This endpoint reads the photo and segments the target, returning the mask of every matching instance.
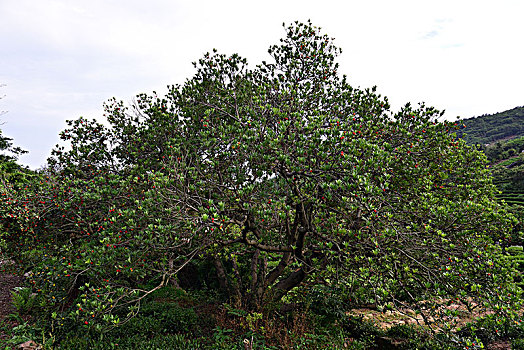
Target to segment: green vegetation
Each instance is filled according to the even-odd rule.
[[[502,242],[508,242],[517,221],[498,200],[484,154],[457,138],[458,124],[437,120],[443,114],[432,107],[407,105],[397,112],[391,112],[387,98],[378,95],[375,88],[362,90],[351,87],[337,72],[336,57],[341,51],[311,23],[287,26],[285,38],[268,50],[274,60],[249,69],[243,58],[210,52],[195,64],[196,74],[181,86],[171,86],[166,96],[141,94],[131,107],[113,99],[106,106],[106,125],[82,118],[70,122],[60,136],[69,147],[56,145],[46,169],[16,182],[1,182],[0,231],[6,243],[4,250],[28,276],[28,288],[14,292],[19,316],[33,317],[11,331],[13,344],[30,338],[49,348],[154,348],[265,349],[366,348],[398,345],[407,348],[481,348],[482,341],[472,327],[458,332],[458,310],[446,308],[457,304],[464,313],[490,314],[490,335],[504,325],[502,336],[519,333],[522,290],[514,284],[514,261],[505,257]],[[394,327],[387,331],[361,318],[348,315],[348,309],[366,306],[384,313],[408,308],[423,327]]]
[[[514,230],[512,244],[524,245],[524,231],[522,222],[524,221],[524,107],[518,107],[505,112],[468,119],[462,121],[467,128],[461,130],[460,135],[471,144],[477,144],[478,148],[484,151],[490,163],[494,183],[500,192],[497,196],[498,200],[503,200],[510,205],[510,211],[521,221]],[[499,134],[497,130],[507,130],[507,133]]]
[[[507,111],[489,115],[484,115],[477,117],[463,120],[463,123],[466,127],[459,132],[459,136],[465,135],[464,137],[467,142],[471,144],[478,144],[482,145],[491,144],[516,137],[520,137],[524,136],[524,107],[517,107]]]
[[[7,137],[3,133],[0,129],[0,180],[4,181],[19,182],[31,172],[27,168],[20,166],[17,162],[19,156],[28,152],[21,148],[13,145],[12,138]],[[0,112],[0,116],[5,113],[6,112]],[[2,99],[0,96],[0,100]]]
[[[511,246],[505,249],[508,254],[505,258],[515,264],[516,268],[519,273],[516,276],[515,280],[516,284],[523,288],[524,288],[524,252],[522,246]]]
[[[187,293],[173,287],[166,286],[149,295],[144,301],[140,313],[121,326],[108,329],[104,333],[94,332],[78,326],[59,331],[46,329],[45,322],[36,320],[32,323],[21,321],[20,325],[8,331],[11,337],[6,346],[33,340],[47,348],[74,349],[205,349],[246,349],[246,344],[253,349],[350,349],[480,349],[499,339],[506,339],[518,345],[524,340],[524,326],[494,315],[490,315],[467,324],[450,333],[440,332],[433,335],[429,329],[412,324],[398,324],[385,329],[372,321],[338,312],[331,303],[316,302],[312,310],[313,304],[285,313],[273,310],[253,312],[235,308],[227,303],[219,303],[215,300],[203,299],[209,296],[191,291]],[[27,320],[27,312],[12,317],[24,316]],[[39,316],[35,308],[32,315]]]
[[[18,164],[17,161],[19,156],[28,152],[21,148],[13,145],[12,138],[6,137],[0,129],[0,188],[4,189],[7,185],[14,190],[19,189],[32,173],[29,169]],[[4,237],[5,231],[0,223],[0,262],[4,257],[3,252],[7,246]],[[6,112],[0,112],[0,116],[5,113]]]
[[[484,150],[490,162],[495,162],[497,163],[505,160],[506,163],[503,165],[510,166],[512,163],[512,159],[517,158],[523,154],[524,148],[524,136],[515,136],[515,138],[505,141],[499,141],[484,148]]]
[[[517,284],[523,288],[524,268],[522,250],[524,243],[524,121],[524,107],[519,107],[508,111],[492,115],[469,119],[463,121],[467,128],[462,131],[468,131],[463,137],[471,143],[481,143],[477,147],[483,150],[489,161],[494,183],[498,189],[497,199],[509,205],[509,210],[518,220],[504,246],[511,246],[508,251],[507,260],[514,261],[520,273],[516,277]],[[499,133],[500,130],[506,130],[508,133]],[[483,143],[491,143],[484,146]]]

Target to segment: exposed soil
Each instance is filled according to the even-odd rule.
[[[408,309],[403,309],[392,311],[381,312],[370,308],[353,309],[347,312],[348,315],[360,317],[364,320],[373,322],[379,327],[385,330],[398,325],[405,325],[424,326],[425,322],[421,315],[416,314],[414,310]],[[472,322],[477,318],[487,315],[492,312],[480,311],[469,313],[464,306],[453,303],[449,304],[447,299],[440,301],[438,309],[458,311],[458,316],[447,320],[455,323],[455,327],[461,327],[470,322]],[[511,349],[511,341],[504,339],[499,339],[485,345],[487,350],[500,350]],[[428,317],[429,322],[433,323],[434,321],[432,317]],[[437,324],[433,324],[436,330],[440,329]]]
[[[426,323],[422,315],[418,314],[413,309],[403,308],[397,310],[381,312],[374,309],[364,308],[353,309],[347,312],[348,315],[357,316],[361,317],[365,320],[375,322],[381,329],[387,329],[399,325],[409,324],[422,326]],[[449,303],[449,299],[444,299],[437,302],[435,312],[441,315],[442,320],[453,323],[455,323],[455,327],[462,327],[467,323],[475,320],[475,318],[481,317],[491,313],[485,311],[467,312],[466,307],[455,303]],[[459,312],[457,317],[448,317],[444,315],[446,310]],[[436,330],[440,329],[431,316],[428,316],[428,320]]]
[[[511,349],[511,345],[510,341],[506,340],[499,340],[487,345],[486,349],[489,350],[506,350]]]
[[[0,272],[0,321],[4,320],[7,316],[15,311],[13,306],[11,304],[11,292],[16,286],[21,286],[23,281],[23,277],[11,274],[5,273]]]
[[[14,275],[6,270],[7,265],[9,265],[9,261],[0,261],[0,324],[3,328],[0,328],[0,344],[7,338],[7,334],[3,330],[4,326],[10,327],[14,327],[17,325],[16,321],[11,320],[7,319],[7,316],[14,313],[15,309],[11,302],[11,292],[14,288],[18,286],[22,286],[24,278],[23,276]]]

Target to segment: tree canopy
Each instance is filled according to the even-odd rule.
[[[19,147],[13,145],[13,139],[8,137],[3,134],[2,130],[0,130],[0,174],[5,175],[9,174],[10,177],[17,176],[21,176],[20,171],[22,167],[16,163],[20,155],[27,153],[28,152]],[[0,111],[0,117],[7,112],[5,111]],[[0,88],[5,85],[0,84]],[[2,98],[0,96],[0,101]]]
[[[407,105],[397,112],[391,111],[387,98],[378,95],[375,89],[352,88],[346,76],[339,74],[336,58],[341,52],[332,39],[311,24],[295,23],[285,28],[285,37],[268,51],[272,59],[251,69],[239,54],[229,56],[213,51],[195,63],[196,74],[182,85],[171,86],[165,96],[141,94],[130,107],[114,99],[106,104],[107,125],[82,118],[72,121],[60,137],[71,147],[57,146],[40,180],[27,183],[24,191],[17,191],[5,183],[2,190],[2,222],[10,239],[11,251],[30,271],[35,290],[46,296],[50,309],[61,310],[73,320],[87,324],[119,323],[112,310],[136,305],[143,296],[175,279],[178,272],[192,260],[210,264],[221,291],[237,304],[255,309],[299,297],[300,293],[320,286],[335,290],[348,303],[373,303],[384,309],[416,304],[425,316],[438,312],[427,304],[453,298],[470,306],[476,304],[507,314],[509,305],[517,305],[520,291],[512,284],[511,267],[499,257],[501,244],[515,221],[497,201],[484,155],[456,137],[457,123],[438,120],[443,114],[432,107]],[[81,289],[78,301],[71,291]],[[156,286],[146,285],[149,280],[157,281]]]

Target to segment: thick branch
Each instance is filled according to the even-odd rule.
[[[283,254],[282,258],[279,263],[265,278],[265,287],[269,286],[270,285],[281,275],[284,270],[288,265],[290,260],[291,254],[290,252],[287,252]]]
[[[276,284],[274,288],[272,297],[273,301],[277,301],[281,299],[284,295],[292,289],[300,284],[304,280],[307,275],[303,268],[301,268],[291,273],[288,277],[287,277],[281,281]]]
[[[220,288],[225,291],[227,292],[228,290],[228,283],[226,273],[223,265],[220,259],[218,258],[213,258],[213,263],[215,267]]]
[[[254,253],[251,262],[251,280],[250,291],[254,291],[258,281],[258,271],[259,259],[260,251],[258,248]]]
[[[272,246],[264,244],[259,243],[256,241],[245,238],[244,243],[254,247],[263,251],[274,252],[291,252],[293,251],[292,247],[288,246]]]

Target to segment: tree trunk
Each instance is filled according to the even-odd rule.
[[[220,259],[216,257],[214,258],[213,259],[213,263],[216,270],[218,280],[220,288],[225,292],[228,293],[228,285],[227,276],[223,265]]]
[[[169,257],[168,264],[169,272],[171,276],[168,283],[172,286],[176,288],[180,288],[179,284],[178,283],[176,275],[171,275],[171,274],[174,269],[174,260],[171,255],[171,257]]]
[[[258,276],[259,260],[260,250],[256,249],[253,255],[251,262],[251,278],[250,289],[253,293],[254,292],[256,285],[257,287],[258,280]]]
[[[303,268],[299,268],[299,269],[295,271],[290,274],[284,279],[278,282],[273,288],[271,297],[270,301],[275,302],[279,301],[284,295],[292,289],[300,284],[304,280],[307,275]]]
[[[241,291],[242,281],[237,262],[235,257],[232,257],[232,265],[234,277],[233,283],[230,283],[230,290],[231,288],[230,296],[232,296],[234,305],[238,307],[240,307],[242,303],[242,295]]]

